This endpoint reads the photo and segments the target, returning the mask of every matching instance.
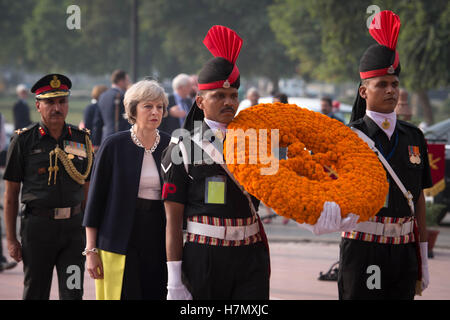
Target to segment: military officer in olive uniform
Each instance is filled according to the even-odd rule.
[[[72,82],[65,76],[58,74],[52,74],[42,77],[30,90],[36,97],[36,109],[41,115],[41,122],[16,131],[9,146],[4,176],[5,182],[5,216],[8,251],[13,259],[17,261],[23,260],[25,278],[24,285],[23,299],[49,299],[53,270],[56,265],[58,277],[60,299],[81,299],[83,294],[84,258],[82,254],[85,244],[85,238],[82,226],[82,213],[88,189],[90,172],[92,164],[92,147],[88,132],[81,131],[74,126],[64,123],[69,109],[68,101]],[[16,223],[19,206],[19,194],[21,190],[21,201],[25,206],[21,215],[20,243],[16,235]]]

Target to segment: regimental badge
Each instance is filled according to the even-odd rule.
[[[57,77],[58,76],[54,75],[52,80],[50,82],[50,86],[55,89],[60,87],[61,86],[61,82],[60,81]]]
[[[418,146],[408,146],[409,156],[410,162],[417,165],[421,163],[420,150]]]
[[[64,143],[64,151],[69,154],[76,155],[81,157],[86,158],[87,155],[86,148],[85,144],[83,144],[76,142],[72,141],[64,140],[63,145]]]
[[[223,87],[224,88],[229,88],[230,87],[230,83],[229,83],[228,79],[224,82]]]
[[[395,70],[393,66],[392,65],[388,68],[387,73],[390,74],[394,74],[395,72]]]
[[[389,129],[390,125],[389,121],[386,119],[382,122],[382,128],[386,130]]]

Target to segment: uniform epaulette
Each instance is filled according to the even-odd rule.
[[[22,134],[22,133],[27,131],[29,129],[27,128],[21,128],[23,129],[18,129],[14,131],[15,133],[19,135]]]
[[[24,133],[25,132],[29,132],[31,128],[32,128],[38,124],[36,123],[34,123],[32,124],[27,127],[26,127],[19,129],[15,130],[14,133],[17,133],[15,134],[20,135]]]

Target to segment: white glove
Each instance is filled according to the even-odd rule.
[[[192,295],[184,285],[181,279],[181,273],[182,261],[167,261],[168,275],[168,281],[167,290],[168,288],[167,300],[192,300]]]
[[[341,225],[341,220],[340,209],[339,205],[334,202],[325,202],[324,205],[323,210],[316,224],[314,225],[310,225],[305,223],[301,224],[297,224],[301,227],[306,229],[310,231],[316,235],[321,235],[327,233],[331,233],[335,232],[340,231]]]
[[[324,202],[324,208],[316,224],[314,225],[310,225],[305,223],[301,224],[297,224],[301,227],[308,230],[317,235],[318,235],[340,231],[352,231],[356,227],[359,216],[351,213],[344,219],[341,218],[340,209],[339,205],[334,202]]]
[[[349,213],[346,218],[341,219],[340,231],[344,231],[349,232],[354,230],[358,222],[359,216],[352,213]]]
[[[423,291],[428,287],[429,283],[429,279],[428,260],[428,242],[420,242],[420,250],[422,265],[422,291]]]

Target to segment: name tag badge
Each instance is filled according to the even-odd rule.
[[[222,175],[210,177],[205,178],[205,204],[226,204],[226,177]]]
[[[87,154],[85,144],[80,143],[72,141],[64,140],[63,142],[64,146],[64,150],[67,154],[68,153],[75,155],[79,157],[86,158]]]

